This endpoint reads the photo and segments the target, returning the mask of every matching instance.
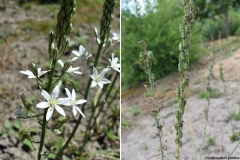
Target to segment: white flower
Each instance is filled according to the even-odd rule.
[[[103,69],[101,73],[98,75],[98,72],[96,68],[94,66],[93,68],[93,75],[92,73],[91,77],[93,80],[91,84],[91,87],[96,87],[94,86],[99,85],[100,88],[103,88],[103,84],[107,84],[111,82],[112,81],[107,80],[109,79],[104,78],[105,75],[108,70],[107,68]]]
[[[112,61],[110,58],[109,60],[111,64],[111,66],[110,67],[115,70],[119,72],[120,72],[120,68],[119,70],[120,66],[120,63],[117,63],[118,59],[118,57],[115,57],[114,59],[114,55],[112,52]]]
[[[120,42],[120,32],[116,33],[112,33],[113,37],[112,36],[112,40],[117,40],[115,41]]]
[[[65,72],[69,72],[71,74],[75,73],[76,74],[81,74],[83,73],[75,70],[77,70],[81,67],[77,67],[73,68],[72,67],[71,65],[68,70]],[[63,61],[59,60],[58,59],[58,63],[63,67],[64,65]]]
[[[28,117],[26,113],[19,109],[21,108],[17,107],[16,106],[17,110],[13,113],[15,114],[14,118],[20,118],[27,119]]]
[[[72,58],[72,61],[81,60],[86,60],[93,55],[89,54],[88,53],[88,49],[85,49],[81,44],[79,47],[79,51],[75,50],[74,50],[71,52],[77,56],[77,57]]]
[[[25,71],[20,71],[20,73],[28,75],[28,77],[29,79],[34,78],[36,78],[36,75],[32,74],[34,73],[28,70]],[[44,74],[50,71],[51,70],[45,71],[41,71],[41,68],[38,68],[37,71],[38,72],[37,75],[38,78]]]
[[[60,91],[61,80],[58,85],[54,88],[51,95],[48,94],[45,90],[41,89],[41,93],[43,97],[48,101],[46,102],[41,102],[36,105],[36,107],[41,108],[46,108],[48,107],[47,115],[46,116],[46,120],[48,121],[52,115],[54,110],[54,107],[61,115],[66,116],[65,112],[62,108],[62,107],[59,106],[59,104],[63,104],[68,102],[69,100],[69,98],[59,98],[57,99],[58,96]]]
[[[84,114],[82,112],[77,106],[78,104],[82,104],[87,102],[88,101],[83,99],[77,100],[76,99],[76,94],[74,89],[72,89],[72,95],[70,92],[67,88],[65,88],[67,95],[70,101],[68,103],[62,104],[68,106],[72,106],[73,108],[73,115],[76,116],[77,112],[77,111],[85,118],[86,118]]]

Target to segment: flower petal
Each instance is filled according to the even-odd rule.
[[[79,52],[81,56],[85,51],[85,48],[81,45],[79,47]]]
[[[71,95],[70,91],[66,88],[65,87],[66,93],[69,99],[70,97],[70,100],[72,96]]]
[[[50,101],[51,97],[48,93],[49,92],[44,91],[46,90],[40,89],[40,92],[44,98],[48,101]]]
[[[76,116],[77,112],[76,108],[75,107],[74,105],[73,108],[73,115]]]
[[[77,56],[81,56],[80,55],[79,51],[74,50],[71,52]]]
[[[103,88],[103,83],[98,83],[99,87],[102,88]]]
[[[81,99],[79,100],[78,101],[77,99],[76,104],[82,104],[87,102],[87,100]]]
[[[46,119],[48,121],[52,115],[54,110],[54,108],[50,107],[49,107],[47,112]]]
[[[76,94],[74,89],[72,89],[72,93],[71,102],[75,101],[76,97]]]
[[[38,78],[39,77],[46,73],[50,71],[50,70],[46,71],[42,71],[38,74]]]
[[[98,84],[94,81],[92,81],[91,86],[91,88],[96,86]]]
[[[80,109],[76,106],[74,106],[85,119],[86,117],[85,116]]]
[[[60,90],[60,89],[59,85],[56,85],[52,92],[52,98],[55,99],[58,97]]]
[[[62,62],[59,58],[58,62],[63,68],[64,65],[63,60]]]
[[[39,108],[46,108],[50,106],[50,103],[48,102],[41,102],[37,104],[36,107]]]
[[[65,112],[62,107],[61,107],[57,105],[55,105],[55,108],[61,115],[66,116]]]
[[[68,98],[58,98],[56,101],[57,104],[65,104],[69,102],[70,102],[70,98],[66,97]]]
[[[98,74],[98,72],[96,68],[94,66],[93,69],[93,75],[97,76]]]

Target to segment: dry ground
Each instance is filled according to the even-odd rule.
[[[212,98],[210,102],[209,116],[209,120],[206,131],[207,134],[203,148],[203,153],[201,159],[205,159],[206,156],[228,156],[235,146],[236,146],[237,142],[231,142],[230,137],[232,134],[232,129],[230,121],[233,123],[234,131],[238,134],[240,130],[240,125],[239,121],[231,120],[228,111],[227,106],[229,107],[229,111],[238,113],[239,107],[240,71],[240,49],[237,49],[231,56],[221,61],[218,56],[214,56],[214,65],[213,72],[215,77],[211,82],[212,88],[217,88],[220,94],[217,98]],[[151,116],[151,101],[145,96],[146,89],[142,86],[138,89],[132,90],[126,93],[122,96],[121,115],[122,124],[121,145],[121,156],[122,160],[154,160],[160,159],[157,155],[159,154],[158,150],[159,144],[156,127],[154,121]],[[183,132],[183,143],[181,159],[184,160],[193,160],[196,154],[195,153],[192,137],[194,136],[194,141],[197,154],[199,156],[200,145],[202,141],[202,137],[204,125],[204,110],[207,105],[207,101],[203,98],[199,98],[199,94],[205,91],[206,83],[206,75],[208,74],[207,65],[207,58],[202,57],[200,61],[193,65],[189,72],[190,86],[189,84],[187,103],[183,119],[184,123]],[[179,77],[177,72],[161,79],[156,83],[157,97],[157,102],[158,106],[164,105],[165,107],[160,112],[160,120],[163,125],[163,140],[165,138],[171,129],[175,119],[175,112],[178,106],[176,100],[174,100],[175,94],[175,89],[179,83]],[[163,152],[167,160],[171,160],[175,159],[175,133],[175,129],[168,137],[166,145],[167,149]],[[223,84],[219,78],[219,62],[223,63],[224,70],[223,70],[226,82],[227,94],[224,96]],[[235,151],[233,155],[234,156],[240,157],[240,145]],[[210,137],[215,141],[215,145],[210,145],[208,141]],[[134,112],[132,108],[136,110],[140,109],[140,114],[133,116]]]

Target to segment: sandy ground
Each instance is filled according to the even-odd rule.
[[[214,64],[213,72],[215,77],[211,82],[212,88],[218,88],[222,95],[217,98],[212,98],[210,102],[209,119],[206,129],[207,134],[203,148],[202,158],[199,158],[205,120],[204,115],[204,110],[207,105],[207,101],[198,97],[199,93],[204,91],[206,86],[206,76],[208,72],[207,69],[207,60],[203,67],[197,67],[197,64],[189,73],[190,83],[188,91],[187,105],[183,119],[184,123],[183,130],[183,145],[182,149],[181,160],[193,160],[197,154],[198,159],[204,159],[211,156],[222,157],[228,156],[237,144],[237,142],[231,142],[230,137],[232,134],[232,128],[230,123],[231,121],[234,127],[234,132],[238,133],[240,128],[240,122],[230,119],[227,106],[229,107],[230,113],[234,112],[238,113],[239,107],[239,93],[240,77],[239,73],[240,53],[240,48],[234,52],[232,56]],[[160,159],[158,150],[159,146],[159,142],[157,134],[157,130],[153,119],[150,114],[151,110],[150,100],[144,95],[145,91],[144,86],[139,89],[130,91],[122,97],[122,121],[127,120],[131,122],[131,127],[122,127],[121,142],[121,160],[151,160]],[[159,80],[156,84],[156,89],[158,93],[157,100],[157,106],[162,104],[167,107],[160,110],[160,120],[163,125],[163,140],[165,138],[171,129],[175,119],[175,112],[178,106],[174,101],[175,93],[175,89],[179,83],[178,73],[176,73]],[[176,150],[175,137],[175,129],[168,137],[166,145],[167,147],[164,151],[165,159],[170,160],[175,159]],[[219,62],[223,62],[225,79],[226,81],[227,95],[224,95],[223,84],[219,78]],[[134,106],[140,109],[140,114],[133,116],[130,110],[130,106]],[[240,157],[240,147],[238,147],[232,156]],[[209,138],[213,138],[215,142],[215,145],[208,145]],[[192,136],[194,136],[194,142],[192,139]],[[191,130],[193,130],[194,134],[192,134]]]

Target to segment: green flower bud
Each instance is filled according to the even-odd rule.
[[[21,94],[20,97],[24,106],[28,111],[29,109],[29,105],[24,94]]]
[[[180,95],[180,89],[179,85],[176,89],[176,95],[179,99]]]
[[[152,72],[151,77],[151,78],[154,82],[155,79],[155,76]]]
[[[185,0],[181,0],[182,5],[185,6],[186,5],[186,1]]]
[[[180,32],[184,32],[184,25],[182,24],[180,24],[179,27]]]
[[[63,70],[63,72],[66,72],[72,65],[72,61],[73,60],[69,59],[64,63]]]
[[[54,48],[52,54],[51,53],[51,58],[55,60],[56,58],[57,60],[58,54],[58,49],[56,48]]]
[[[152,51],[148,51],[148,58],[151,59],[153,58],[153,55]]]
[[[158,111],[157,110],[153,110],[151,114],[151,116],[155,119],[156,119],[158,115]]]
[[[95,38],[99,37],[98,36],[98,30],[95,26],[94,30]]]
[[[183,43],[181,41],[179,44],[179,48],[180,52],[183,52]]]
[[[36,76],[38,76],[38,71],[36,66],[33,62],[31,65],[31,69],[32,73]]]
[[[49,42],[51,45],[54,41],[55,36],[54,35],[53,31],[50,31],[49,34]]]

